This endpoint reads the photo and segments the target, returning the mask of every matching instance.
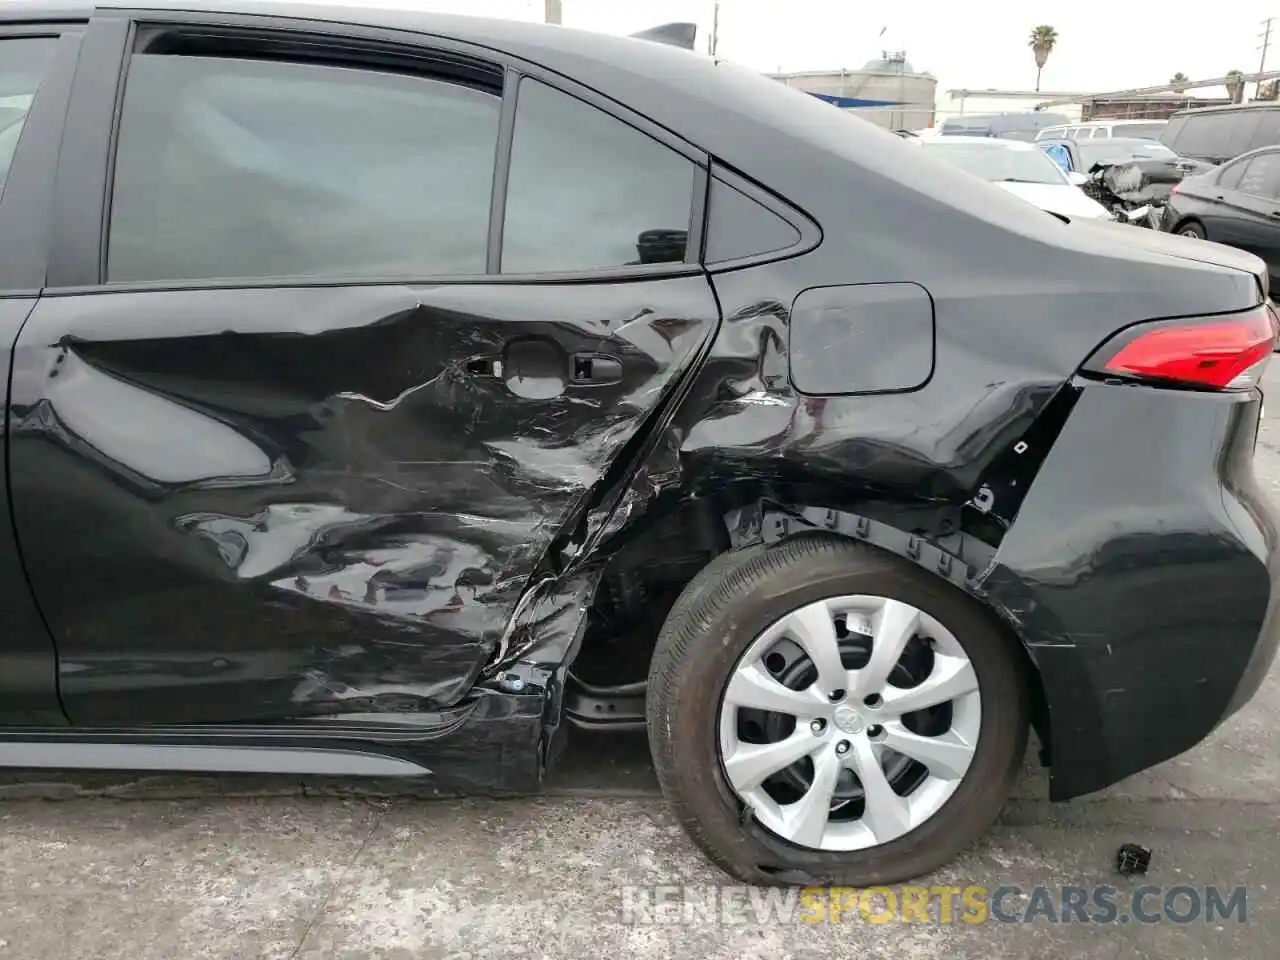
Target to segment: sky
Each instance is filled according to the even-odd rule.
[[[981,0],[971,3],[912,0],[899,4],[861,0],[720,0],[718,55],[764,72],[858,68],[885,49],[904,49],[913,67],[938,77],[940,98],[948,88],[1034,89],[1037,70],[1027,42],[1033,26],[1054,25],[1060,40],[1043,73],[1041,88],[1046,91],[1100,92],[1165,83],[1178,70],[1194,79],[1211,79],[1234,69],[1250,72],[1258,68],[1264,18],[1276,16],[1268,65],[1280,70],[1280,0],[1232,0],[1206,8],[1162,0],[1127,0],[1105,3],[1100,0]],[[705,51],[713,16],[714,0],[562,0],[563,25],[621,35],[669,21],[696,21],[700,45]],[[529,20],[543,20],[544,0],[338,0],[351,5],[414,8],[444,12]]]

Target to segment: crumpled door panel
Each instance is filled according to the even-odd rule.
[[[230,721],[341,712],[426,709],[457,702],[493,655],[512,614],[549,545],[716,327],[716,308],[705,276],[690,276],[623,284],[543,285],[478,284],[141,292],[44,298],[23,331],[15,358],[10,457],[17,527],[36,597],[58,643],[63,703],[74,724]]]

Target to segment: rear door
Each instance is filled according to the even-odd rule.
[[[1222,214],[1216,235],[1210,231],[1210,237],[1255,254],[1267,261],[1274,275],[1280,266],[1280,151],[1257,154],[1249,160],[1237,182],[1232,177],[1222,184],[1221,199],[1217,202]]]
[[[707,159],[680,141],[536,65],[514,64],[446,40],[243,17],[133,19],[121,13],[91,24],[58,175],[57,225],[49,288],[20,336],[14,380],[13,502],[35,594],[59,646],[62,701],[76,725],[230,721],[356,711],[429,709],[461,699],[494,653],[529,586],[556,573],[555,540],[571,528],[611,470],[624,469],[634,440],[660,411],[719,324],[717,308],[699,260]],[[553,633],[540,658],[554,663],[570,640]]]
[[[6,393],[15,340],[36,303],[45,279],[49,208],[62,125],[78,57],[82,25],[77,23],[40,23],[0,24],[0,361],[3,365]],[[57,699],[55,654],[50,635],[32,598],[9,516],[8,473],[0,471],[0,640],[0,725],[54,725],[66,723]],[[7,417],[1,454],[7,458],[10,421]]]

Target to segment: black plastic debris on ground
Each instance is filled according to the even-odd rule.
[[[1150,863],[1151,857],[1151,850],[1135,843],[1125,843],[1118,850],[1116,863],[1118,871],[1123,875],[1146,874]]]

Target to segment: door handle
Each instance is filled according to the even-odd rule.
[[[1277,219],[1280,219],[1280,210],[1271,210],[1268,214],[1269,217]]]
[[[602,354],[578,353],[571,356],[571,370],[570,383],[582,385],[597,385],[620,382],[622,378],[622,363],[618,358]]]

